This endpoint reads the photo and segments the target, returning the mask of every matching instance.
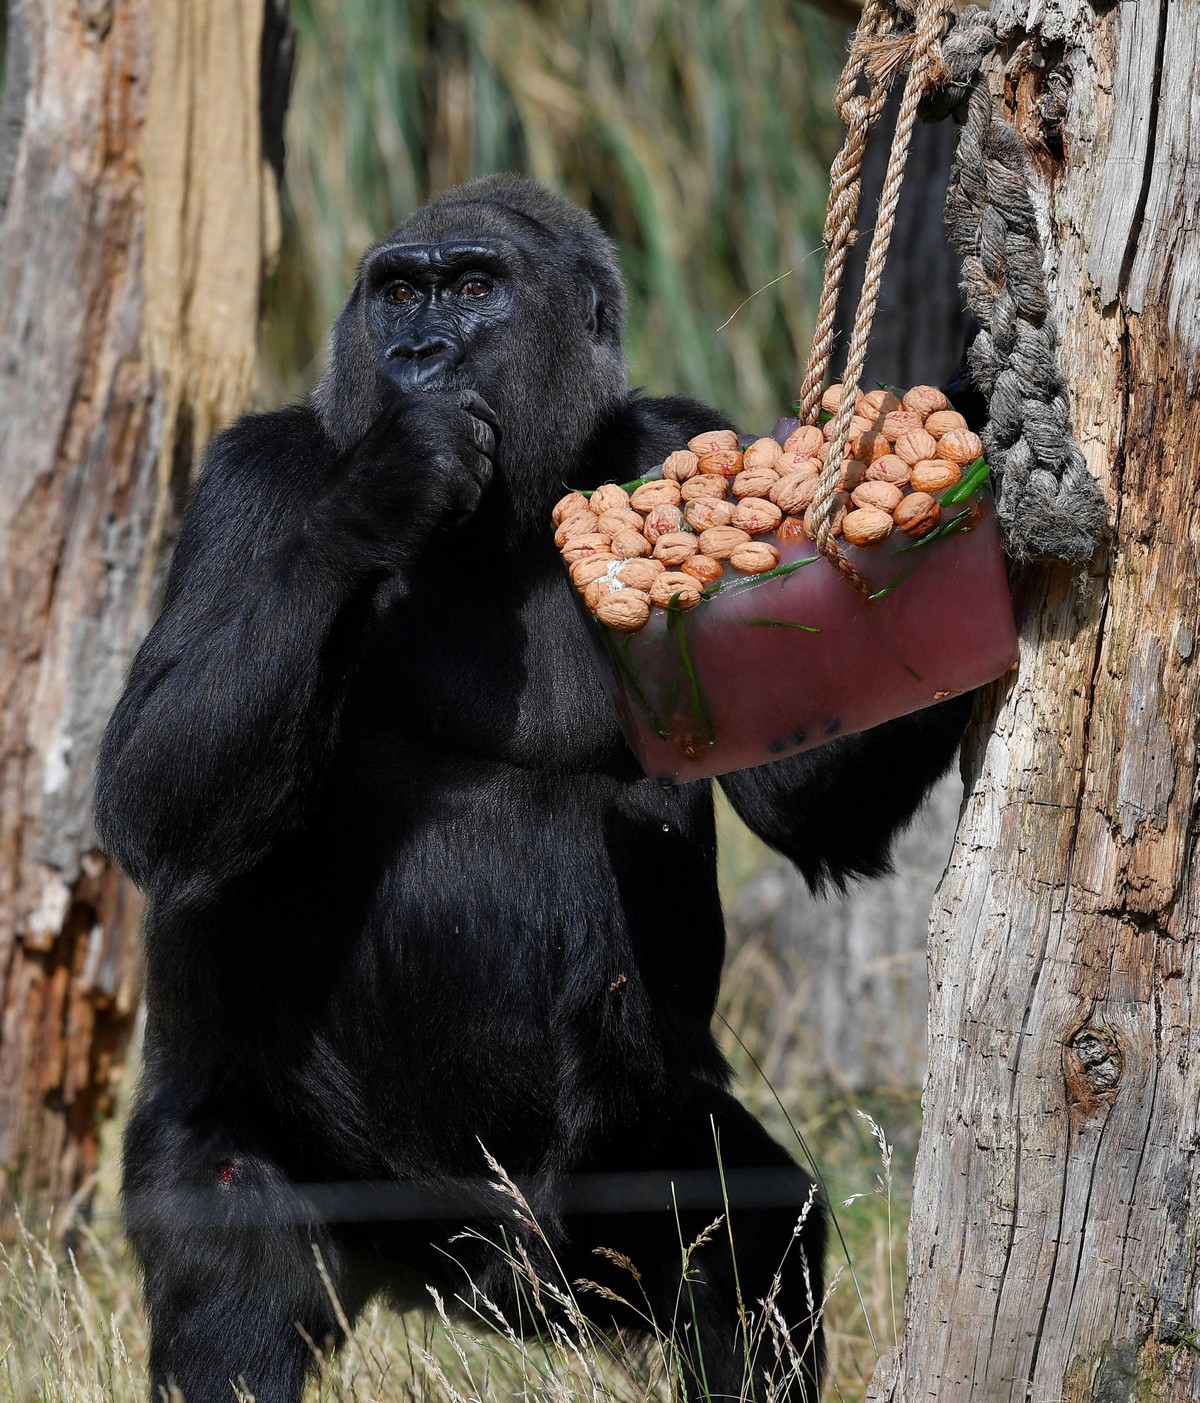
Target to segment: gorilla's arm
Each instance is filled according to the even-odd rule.
[[[928,791],[953,762],[970,712],[971,696],[967,694],[863,732],[838,738],[809,751],[759,767],[722,776],[719,781],[737,814],[755,834],[794,863],[812,888],[843,887],[850,878],[875,876],[889,870],[891,841],[913,818]]]
[[[185,520],[167,582],[163,610],[137,655],[102,744],[97,773],[96,827],[103,843],[141,887],[198,900],[261,860],[281,834],[301,822],[308,793],[325,766],[380,581],[402,574],[437,524],[475,506],[491,465],[472,474],[464,465],[477,426],[457,396],[429,395],[400,403],[366,442],[338,456],[307,405],[242,419],[213,442]]]

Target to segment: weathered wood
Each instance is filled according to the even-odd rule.
[[[211,430],[245,405],[252,385],[263,259],[273,248],[275,184],[263,160],[259,108],[263,0],[17,0],[9,5],[0,200],[0,816],[0,1217],[14,1195],[37,1215],[86,1189],[136,1004],[138,899],[95,848],[90,815],[93,755],[133,647],[152,617],[161,569],[192,455]]]
[[[1113,507],[1113,547],[1086,581],[1046,567],[1023,570],[1015,586],[1023,643],[1020,669],[980,710],[963,821],[932,920],[930,1065],[914,1194],[903,1347],[878,1370],[871,1396],[878,1399],[1186,1400],[1200,1395],[1200,974],[1195,945],[1200,916],[1197,620],[1200,615],[1200,424],[1195,416],[1197,274],[1196,55],[1200,0],[1153,0],[1102,7],[1075,0],[998,0],[992,8],[1009,43],[1007,72],[992,72],[1034,154],[1048,238],[1051,288],[1080,442]],[[1061,132],[1035,131],[1051,75],[1067,98]],[[1146,140],[1135,132],[1145,94],[1152,93]]]

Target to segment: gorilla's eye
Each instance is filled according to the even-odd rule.
[[[390,301],[397,304],[404,304],[410,302],[416,295],[415,289],[404,281],[396,281],[386,286],[383,290],[383,295]]]
[[[460,295],[474,298],[487,297],[493,289],[493,283],[489,278],[475,274],[462,283],[459,289]]]

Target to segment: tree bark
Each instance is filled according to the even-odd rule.
[[[53,1206],[88,1195],[101,1120],[110,1110],[138,995],[138,896],[96,849],[90,819],[94,750],[133,649],[150,622],[190,463],[210,432],[246,405],[255,373],[257,323],[264,263],[277,245],[276,181],[265,161],[260,109],[280,115],[288,45],[283,3],[239,0],[11,0],[0,138],[0,710],[0,1218],[17,1200],[41,1222]]]
[[[903,1346],[877,1369],[873,1399],[1185,1400],[1200,1397],[1200,1015],[1197,716],[1200,710],[1196,633],[1200,606],[1200,433],[1194,407],[1200,368],[1200,169],[1194,155],[1199,137],[1200,0],[1155,0],[1099,6],[1080,0],[995,0],[991,7],[1007,46],[991,77],[1029,148],[1047,237],[1048,270],[1079,440],[1114,509],[1112,547],[1086,580],[1062,569],[1025,568],[1015,582],[1023,645],[1019,674],[990,692],[968,758],[968,801],[932,921],[930,1062],[914,1194]]]

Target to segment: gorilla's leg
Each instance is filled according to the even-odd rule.
[[[820,1317],[826,1226],[812,1180],[730,1095],[705,1087],[624,1131],[589,1160],[568,1190],[568,1204],[583,1209],[567,1213],[569,1276],[587,1278],[626,1299],[626,1307],[583,1288],[579,1303],[600,1325],[644,1332],[650,1315],[657,1333],[674,1337],[681,1383],[688,1398],[749,1396],[814,1401],[824,1352]],[[586,1201],[599,1195],[614,1212],[588,1212]],[[621,1254],[634,1270],[597,1251],[597,1247]]]
[[[299,1403],[305,1379],[315,1366],[313,1348],[328,1350],[342,1341],[337,1315],[317,1265],[317,1250],[345,1313],[353,1320],[364,1301],[352,1285],[340,1246],[312,1223],[302,1201],[260,1145],[227,1120],[193,1112],[180,1114],[171,1098],[161,1092],[138,1103],[126,1134],[124,1196],[128,1234],[143,1272],[145,1300],[150,1322],[151,1403],[160,1403],[164,1390],[175,1385],[188,1403],[231,1403],[237,1389],[253,1395],[258,1403]]]

